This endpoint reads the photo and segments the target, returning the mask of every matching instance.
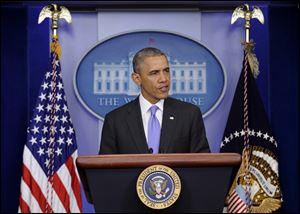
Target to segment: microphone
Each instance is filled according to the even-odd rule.
[[[153,149],[151,148],[149,148],[148,151],[148,153],[153,153]]]

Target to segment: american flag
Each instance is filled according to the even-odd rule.
[[[249,211],[248,205],[249,203],[249,198],[246,197],[246,195],[245,191],[242,187],[241,185],[238,185],[230,195],[228,201],[228,207],[227,212],[230,213],[248,213]]]
[[[19,212],[78,212],[82,212],[82,205],[80,187],[80,181],[76,167],[75,162],[78,155],[75,134],[68,108],[62,80],[60,61],[60,48],[57,37],[53,36],[51,47],[51,62],[52,72],[46,72],[44,80],[41,86],[39,94],[30,124],[27,130],[27,141],[24,147],[23,158]]]

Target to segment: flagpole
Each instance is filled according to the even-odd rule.
[[[252,211],[251,194],[251,184],[250,163],[250,158],[251,154],[249,140],[249,131],[250,133],[249,124],[249,120],[248,115],[249,117],[248,88],[248,64],[253,75],[256,77],[259,73],[258,68],[258,61],[253,51],[254,47],[254,42],[250,38],[250,20],[253,18],[257,18],[263,25],[264,21],[264,17],[262,12],[257,6],[253,6],[253,10],[250,12],[248,4],[245,4],[240,6],[235,9],[232,15],[231,24],[232,24],[239,18],[244,18],[245,20],[244,29],[245,27],[245,42],[243,43],[244,47],[244,51],[243,80],[244,85],[243,90],[243,120],[244,142],[244,147],[242,156],[245,173],[243,178],[246,183],[246,194],[247,200],[246,198],[248,208],[247,212],[249,213]]]
[[[52,31],[51,54],[51,61],[52,67],[51,72],[52,76],[51,85],[52,90],[50,98],[51,109],[50,112],[50,137],[49,148],[48,153],[49,151],[49,157],[47,169],[47,180],[48,178],[47,187],[47,201],[50,202],[50,206],[46,203],[46,212],[53,212],[52,208],[54,203],[53,197],[54,175],[55,170],[54,167],[55,163],[54,162],[54,155],[55,143],[57,140],[55,135],[56,129],[56,116],[58,104],[57,95],[57,83],[58,71],[58,60],[60,60],[60,47],[58,41],[58,37],[57,33],[58,27],[58,21],[63,18],[69,23],[71,23],[71,16],[69,11],[66,7],[62,6],[58,6],[55,4],[44,6],[39,15],[38,24],[40,24],[45,18],[49,18],[52,20],[51,27]]]

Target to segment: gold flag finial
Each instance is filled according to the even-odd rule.
[[[255,6],[251,7],[254,9],[250,12],[248,4],[243,4],[245,5],[238,6],[234,11],[232,15],[231,22],[231,24],[235,23],[237,19],[241,18],[245,19],[245,25],[244,23],[245,31],[245,43],[243,43],[244,47],[244,50],[249,63],[250,67],[252,73],[255,78],[258,76],[259,72],[259,63],[255,54],[253,50],[254,50],[254,42],[251,40],[250,42],[250,20],[254,18],[258,19],[261,24],[264,24],[264,17],[262,12],[259,8],[259,7]]]
[[[255,6],[251,7],[254,9],[251,11],[250,12],[249,8],[248,4],[243,4],[245,5],[238,6],[234,11],[232,15],[231,22],[231,24],[235,23],[235,21],[239,18],[244,18],[245,20],[245,25],[244,25],[246,32],[246,37],[245,42],[248,43],[250,42],[250,20],[254,18],[258,19],[261,24],[264,24],[264,17],[262,12],[259,7]]]
[[[46,18],[50,18],[52,19],[52,23],[51,27],[53,32],[53,36],[57,36],[58,22],[59,19],[64,19],[69,23],[71,23],[72,20],[71,15],[69,11],[66,7],[62,6],[58,6],[55,4],[44,6],[39,15],[38,24],[40,24]]]

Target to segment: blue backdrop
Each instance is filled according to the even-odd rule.
[[[48,66],[49,48],[49,24],[38,25],[37,21],[39,12],[44,4],[39,4],[32,5],[24,3],[6,4],[1,3],[1,212],[17,212],[19,196],[23,147],[26,140],[26,128],[31,115],[45,70]],[[298,116],[299,101],[298,97],[299,85],[299,29],[298,24],[299,14],[296,5],[283,3],[277,4],[268,3],[260,5],[264,11],[266,21],[265,25],[257,25],[257,29],[251,34],[257,44],[255,51],[260,61],[260,68],[263,72],[257,82],[262,97],[275,135],[279,146],[279,170],[284,202],[281,212],[299,212],[299,137],[298,133],[299,125]]]

